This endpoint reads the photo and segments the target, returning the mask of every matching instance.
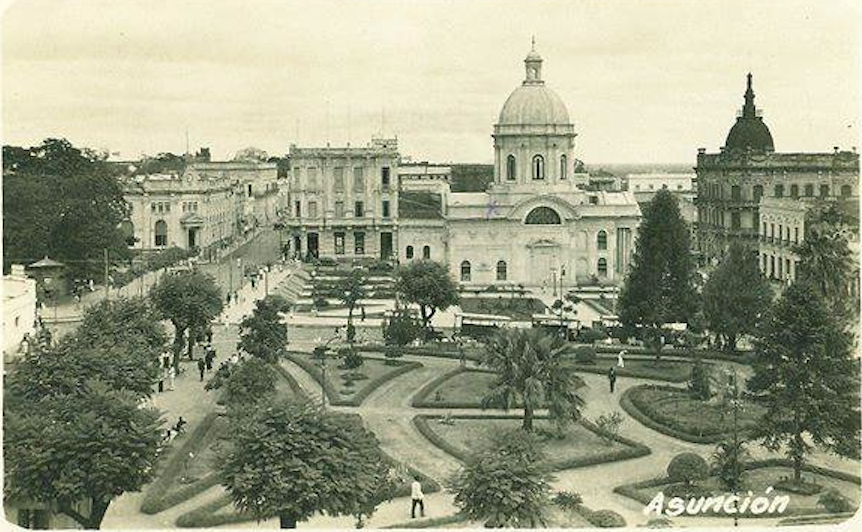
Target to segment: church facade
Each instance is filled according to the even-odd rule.
[[[393,236],[393,257],[401,263],[426,259],[443,262],[462,286],[520,285],[535,289],[568,288],[584,284],[620,284],[628,270],[641,213],[633,194],[627,191],[590,190],[588,174],[575,172],[580,168],[574,155],[576,134],[567,109],[560,97],[546,86],[542,72],[543,60],[533,48],[525,59],[525,79],[506,100],[493,130],[494,180],[485,192],[453,193],[445,185],[440,192],[424,192],[426,198],[434,196],[422,206],[421,192],[402,192],[412,187],[399,182],[400,204],[389,219]],[[290,226],[298,236],[305,228],[300,219]],[[338,227],[338,221],[331,220],[327,227]]]

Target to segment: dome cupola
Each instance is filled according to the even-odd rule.
[[[566,126],[570,124],[568,110],[559,96],[545,85],[542,75],[542,58],[535,49],[535,39],[533,45],[524,61],[525,65],[526,76],[521,86],[515,89],[506,101],[499,115],[498,125],[505,126],[523,125],[538,126],[553,125]]]
[[[752,86],[752,76],[750,72],[747,77],[747,89],[745,93],[745,102],[741,112],[728,134],[725,144],[725,149],[734,150],[774,151],[774,142],[770,131],[757,110],[754,103],[754,94]]]

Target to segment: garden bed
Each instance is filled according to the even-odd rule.
[[[602,436],[602,431],[586,420],[571,424],[564,430],[564,437],[558,439],[555,428],[547,418],[534,418],[534,428],[545,440],[545,451],[551,470],[568,469],[644,456],[650,453],[649,448],[639,443],[617,435],[609,435],[610,441],[606,441]],[[486,447],[495,432],[519,428],[522,421],[521,416],[452,416],[453,425],[441,424],[442,417],[421,415],[413,418],[413,424],[431,443],[461,461],[465,461],[475,451]]]
[[[516,320],[531,320],[534,314],[544,314],[547,308],[539,299],[526,297],[496,296],[498,297],[462,297],[459,304],[463,312],[468,313],[508,316]]]
[[[770,459],[744,464],[740,495],[744,496],[750,491],[754,497],[762,496],[767,488],[775,486],[783,477],[792,477],[792,463],[785,459]],[[836,489],[850,501],[854,508],[858,508],[860,500],[860,478],[849,474],[808,465],[803,465],[803,478],[823,486],[823,492],[829,489]],[[788,495],[790,500],[786,511],[780,514],[767,512],[755,514],[748,511],[738,515],[745,518],[773,518],[785,516],[818,515],[830,513],[817,503],[820,495],[804,495],[784,492],[776,489],[769,495]],[[614,492],[630,498],[646,505],[659,493],[674,485],[666,476],[616,487]],[[697,485],[714,496],[727,495],[716,477],[712,476]],[[732,514],[709,512],[692,516],[683,513],[684,517],[708,517],[725,516],[732,519]],[[840,512],[833,515],[843,515],[847,512]]]
[[[686,361],[635,359],[624,359],[625,367],[621,368],[617,366],[617,357],[597,357],[595,364],[588,364],[577,362],[572,359],[571,366],[577,371],[602,374],[607,374],[610,367],[615,367],[617,376],[658,380],[677,383],[689,381],[693,362]]]
[[[349,370],[340,368],[340,357],[332,356],[327,357],[327,372],[325,384],[323,380],[323,373],[318,363],[309,353],[289,352],[286,357],[299,366],[320,384],[322,385],[330,404],[338,406],[358,406],[369,394],[388,381],[415,369],[422,367],[421,363],[392,360],[364,355],[364,363],[358,368]],[[357,372],[364,374],[365,379],[353,381],[353,385],[347,385],[344,378],[345,374]]]
[[[671,386],[641,385],[627,389],[620,399],[620,405],[626,413],[647,427],[669,436],[694,443],[708,444],[720,441],[729,436],[733,428],[733,414],[721,404],[713,404],[693,398],[686,389]],[[752,435],[759,421],[766,411],[763,407],[752,403],[747,403],[738,411],[738,426],[743,437]]]

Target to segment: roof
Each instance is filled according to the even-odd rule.
[[[42,259],[29,265],[28,268],[38,268],[59,267],[63,267],[66,265],[62,263],[49,258],[47,256]]]
[[[751,72],[747,76],[747,87],[744,98],[745,102],[741,114],[730,130],[725,143],[725,148],[745,150],[750,149],[758,151],[774,151],[774,142],[770,131],[757,112],[754,102],[754,95]]]
[[[442,198],[440,194],[428,191],[400,191],[398,197],[398,214],[399,218],[408,219],[442,219]]]
[[[513,91],[504,104],[498,118],[498,125],[570,125],[570,120],[568,111],[562,100],[553,90],[542,84],[524,84]]]

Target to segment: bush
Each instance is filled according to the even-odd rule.
[[[416,340],[421,333],[421,326],[417,320],[406,310],[401,310],[392,317],[384,327],[383,335],[386,345],[404,346]]]
[[[581,507],[580,514],[593,526],[599,528],[611,528],[626,527],[626,520],[618,513],[611,510],[590,511],[585,508]]]
[[[705,459],[699,455],[691,452],[687,452],[679,454],[672,459],[667,468],[667,475],[670,480],[674,482],[682,482],[689,486],[694,482],[706,479],[709,473],[708,465]]]
[[[348,348],[346,353],[343,355],[341,367],[343,369],[352,370],[358,368],[364,364],[364,360],[361,354],[357,351],[353,349]]]
[[[574,510],[583,503],[582,497],[577,493],[566,491],[559,492],[552,498],[555,505],[564,510]]]
[[[591,344],[608,338],[607,332],[602,329],[596,328],[581,328],[578,333],[577,338],[578,341],[584,343]]]
[[[611,412],[613,413],[600,415],[596,420],[596,425],[607,444],[611,444],[614,440],[614,437],[619,431],[620,426],[623,420],[623,415],[619,412]]]
[[[597,357],[595,348],[591,346],[580,346],[576,348],[574,355],[576,362],[580,364],[584,364],[595,365]]]
[[[694,398],[705,401],[710,399],[711,395],[710,377],[707,369],[701,358],[697,358],[692,368],[691,375],[688,385],[689,391]]]
[[[818,503],[821,506],[828,512],[833,513],[841,513],[853,511],[854,507],[850,500],[845,497],[836,489],[832,488],[827,491],[820,496]]]

